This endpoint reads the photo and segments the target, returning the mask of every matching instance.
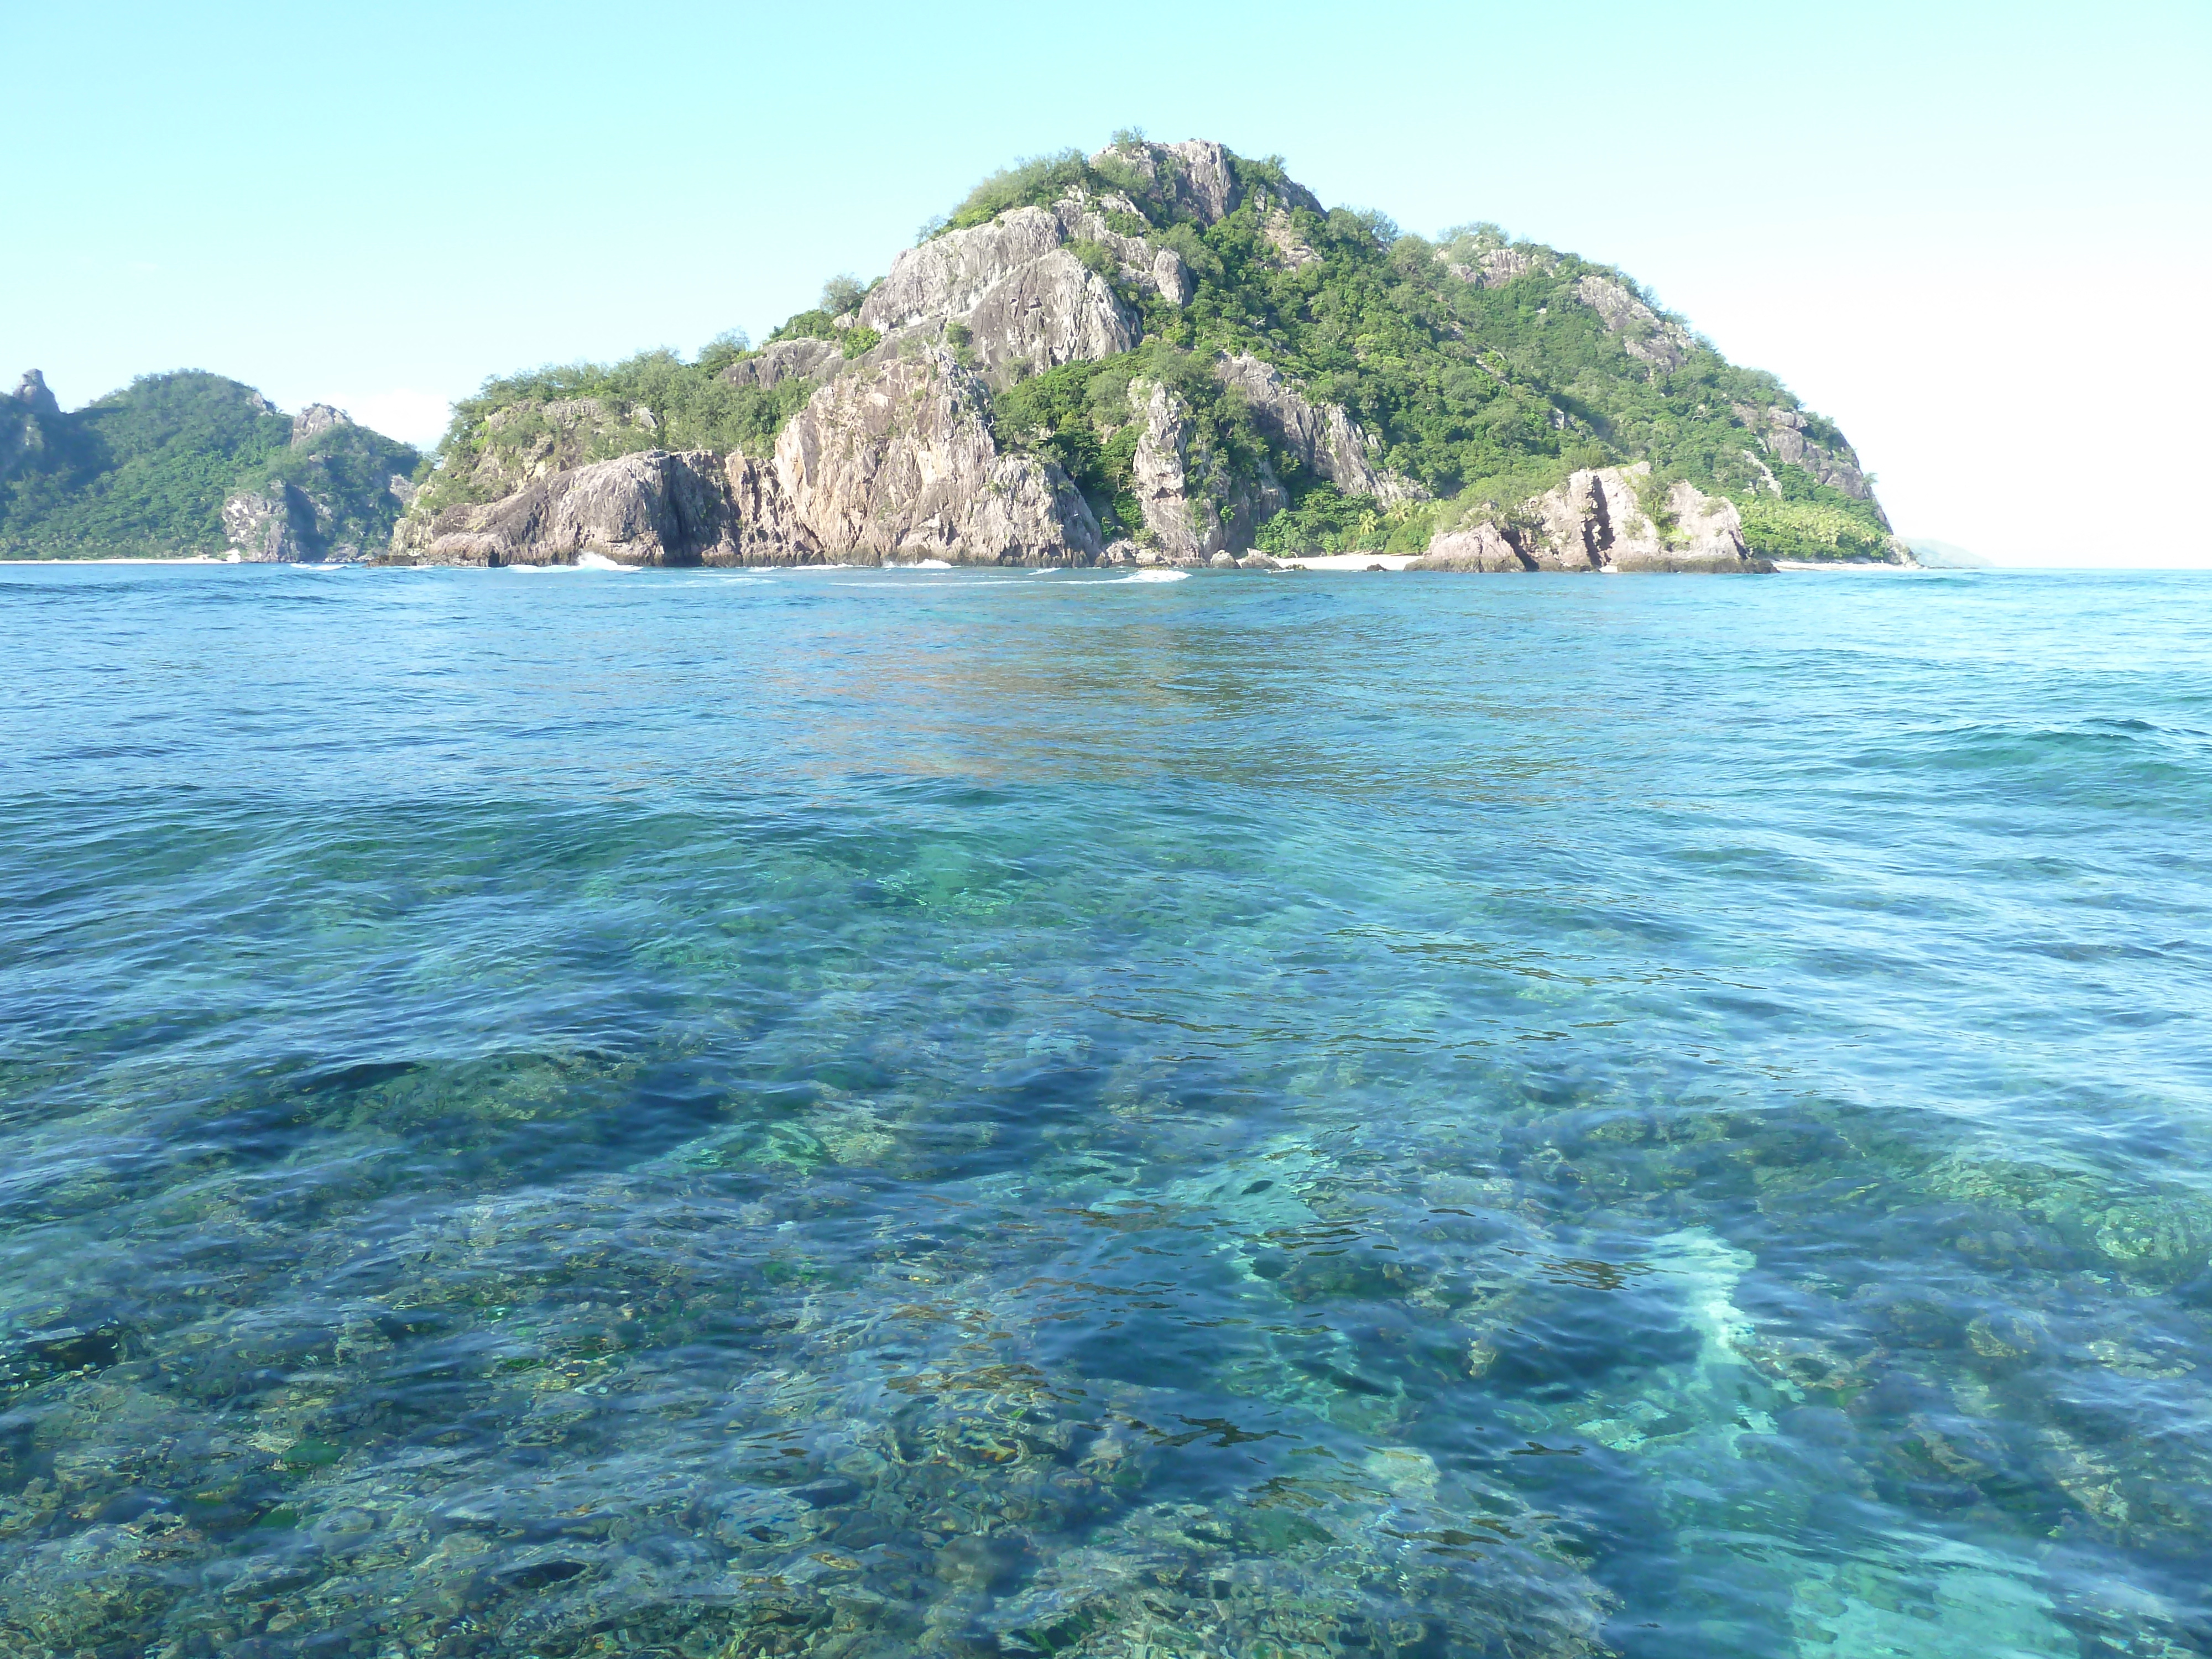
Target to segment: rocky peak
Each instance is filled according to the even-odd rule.
[[[349,415],[328,404],[313,403],[293,417],[289,446],[295,447],[301,447],[320,434],[339,426],[352,424]]]
[[[42,371],[33,368],[23,374],[14,398],[33,416],[58,417],[61,412],[57,400],[44,380]]]
[[[1210,140],[1188,140],[1170,145],[1136,140],[1110,146],[1092,157],[1093,167],[1122,166],[1134,170],[1147,184],[1176,206],[1206,225],[1215,224],[1243,204],[1245,191],[1237,174],[1234,155],[1225,146]],[[1270,191],[1270,198],[1281,207],[1304,207],[1319,212],[1319,201],[1302,187],[1292,185],[1287,191]]]

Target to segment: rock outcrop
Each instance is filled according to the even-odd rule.
[[[1632,466],[1576,471],[1557,489],[1530,500],[1507,520],[1440,533],[1410,568],[1505,573],[1518,571],[1606,572],[1653,571],[1723,573],[1771,569],[1771,564],[1749,554],[1735,506],[1726,499],[1706,495],[1683,480],[1671,485],[1655,520],[1643,500],[1650,472],[1648,462]]]
[[[1753,405],[1730,404],[1734,416],[1755,435],[1764,449],[1776,459],[1801,468],[1818,483],[1832,487],[1856,499],[1874,503],[1874,493],[1853,448],[1838,436],[1826,443],[1817,435],[1811,422],[1800,411],[1775,405],[1762,410]],[[1876,503],[1876,512],[1886,529],[1889,522]],[[1781,488],[1767,477],[1776,495]]]
[[[502,499],[531,483],[583,465],[597,452],[647,447],[659,428],[653,414],[642,407],[628,410],[598,397],[542,401],[525,400],[492,410],[483,424],[495,441],[483,444],[469,464],[465,479],[468,493],[480,500]]]
[[[499,566],[523,563],[567,563],[588,552],[632,565],[738,563],[738,541],[721,459],[705,450],[679,453],[651,450],[598,462],[537,480],[496,502],[450,506],[432,519],[403,520],[394,548],[422,562]]]
[[[307,406],[293,416],[290,441],[292,447],[300,447],[310,442],[315,438],[337,427],[352,424],[349,416],[327,404],[315,404]]]
[[[1314,404],[1272,366],[1246,353],[1222,359],[1216,371],[1224,382],[1244,398],[1262,433],[1299,465],[1349,495],[1373,495],[1386,501],[1422,499],[1427,495],[1418,484],[1376,465],[1371,456],[1376,447],[1340,404]]]
[[[1455,278],[1485,288],[1499,288],[1522,276],[1551,270],[1556,265],[1556,258],[1547,252],[1504,246],[1486,248],[1470,263],[1452,260],[1448,251],[1440,249],[1436,256]]]
[[[1095,360],[1133,349],[1142,336],[1139,320],[1103,277],[1064,248],[1071,234],[1060,212],[1030,206],[1003,214],[990,223],[943,234],[898,255],[889,274],[870,291],[860,308],[859,323],[892,339],[914,330],[936,331],[957,322],[968,331],[973,351],[987,369],[1007,369],[1018,363],[1040,371],[1076,361]],[[1170,255],[1165,273],[1179,295],[1186,290],[1180,261]],[[1141,268],[1158,284],[1162,263],[1154,255]],[[1084,209],[1080,202],[1066,204],[1079,227]]]
[[[841,347],[835,342],[809,336],[772,342],[755,356],[738,362],[721,371],[720,379],[733,386],[751,386],[767,389],[794,380],[818,383],[835,374],[844,360]]]
[[[1246,192],[1237,176],[1233,156],[1224,145],[1209,141],[1189,141],[1165,145],[1143,141],[1116,144],[1092,157],[1093,166],[1128,167],[1178,210],[1207,226],[1217,223],[1245,203]],[[1270,192],[1271,201],[1282,207],[1321,211],[1319,200],[1295,184]]]
[[[772,470],[793,518],[828,558],[868,562],[940,558],[952,562],[1043,564],[1091,563],[1103,545],[1097,518],[1059,468],[1029,457],[1002,453],[990,431],[987,391],[980,377],[939,349],[893,361],[868,374],[842,376],[823,386],[777,438]]]
[[[1413,563],[1410,568],[1496,574],[1524,572],[1535,567],[1523,559],[1513,538],[1494,523],[1486,522],[1441,533],[1433,538],[1422,557]]]
[[[1685,363],[1696,342],[1682,325],[1662,316],[1640,299],[1625,284],[1609,276],[1586,274],[1575,283],[1576,296],[1600,314],[1608,331],[1621,337],[1621,343],[1629,355],[1650,365],[1655,373],[1672,371]]]
[[[322,553],[314,506],[303,492],[284,482],[273,480],[260,489],[234,493],[224,501],[220,514],[228,546],[248,562],[301,562],[319,559]]]
[[[31,369],[24,374],[12,398],[0,407],[0,483],[21,471],[37,470],[52,446],[52,427],[62,420],[60,407],[39,369]]]
[[[1129,385],[1129,398],[1141,426],[1133,459],[1135,489],[1151,552],[1160,561],[1179,564],[1204,563],[1218,555],[1250,547],[1259,525],[1286,504],[1286,495],[1270,468],[1256,478],[1237,475],[1197,441],[1196,428],[1181,398],[1169,387],[1139,378]]]
[[[833,376],[782,430],[769,457],[650,450],[550,474],[488,504],[463,504],[404,521],[394,538],[393,557],[428,562],[493,565],[571,562],[588,553],[633,566],[913,562],[926,559],[983,564],[1082,564],[1096,561],[1103,542],[1095,514],[1058,466],[1000,451],[989,428],[988,393],[981,377],[940,349]]]

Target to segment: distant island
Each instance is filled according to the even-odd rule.
[[[486,565],[567,562],[593,554],[628,564],[964,563],[1281,566],[1317,556],[1450,570],[1755,570],[1784,562],[1911,562],[1844,436],[1765,373],[1735,367],[1620,271],[1474,223],[1425,240],[1372,211],[1327,210],[1274,159],[1252,161],[1208,141],[1161,145],[1128,133],[1098,152],[1033,159],[987,179],[870,284],[840,276],[757,348],[733,331],[687,359],[670,350],[494,379],[459,406],[435,454],[424,457],[320,406],[286,417],[250,388],[199,371],[149,377],[74,413],[63,413],[35,370],[0,410],[0,557],[179,555]]]

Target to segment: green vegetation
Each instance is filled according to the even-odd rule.
[[[210,373],[184,371],[147,377],[76,412],[35,411],[21,399],[0,403],[0,452],[14,460],[0,485],[0,556],[13,557],[161,556],[222,553],[228,544],[221,510],[228,495],[282,483],[303,491],[313,504],[318,542],[367,548],[387,538],[401,507],[389,483],[416,471],[416,452],[356,425],[337,425],[293,448],[292,422],[252,388]]]
[[[1275,460],[1294,503],[1262,546],[1329,549],[1400,547],[1429,525],[1504,515],[1576,468],[1649,459],[1661,484],[1681,477],[1746,505],[1756,549],[1801,556],[1878,556],[1888,537],[1875,505],[1817,484],[1799,469],[1766,459],[1730,406],[1797,406],[1773,376],[1730,365],[1707,343],[1680,331],[1678,343],[1651,339],[1671,320],[1632,322],[1618,333],[1576,291],[1583,278],[1601,277],[1650,302],[1619,271],[1544,247],[1511,243],[1492,225],[1469,225],[1431,243],[1372,211],[1316,211],[1275,159],[1233,162],[1244,203],[1216,225],[1200,225],[1179,205],[1170,179],[1152,182],[1111,153],[1089,162],[1072,151],[1023,162],[984,181],[933,231],[965,228],[1016,206],[1051,201],[1070,188],[1125,193],[1138,211],[1121,230],[1176,249],[1196,278],[1196,294],[1182,307],[1129,289],[1122,296],[1144,316],[1146,352],[1170,346],[1200,364],[1222,353],[1248,352],[1276,364],[1315,400],[1340,403],[1383,447],[1379,459],[1448,503],[1427,514],[1389,514],[1318,491]],[[1042,453],[1105,454],[1096,399],[1072,403],[1026,385],[1000,397],[1009,429]],[[1457,275],[1498,254],[1520,273],[1490,287]],[[1104,249],[1078,241],[1070,251],[1110,279],[1114,263]],[[1670,369],[1630,352],[1631,341],[1682,360]],[[1834,446],[1841,437],[1814,416],[1806,435]],[[1113,481],[1070,467],[1089,492]],[[1103,366],[1091,365],[1070,377],[1090,382]],[[1784,499],[1763,493],[1771,475]]]
[[[721,376],[730,366],[751,356],[738,337],[724,336],[688,362],[672,349],[646,351],[619,363],[553,366],[487,381],[476,395],[458,404],[439,449],[440,466],[427,483],[419,509],[429,513],[456,503],[498,498],[514,485],[516,469],[500,461],[550,449],[562,465],[575,465],[650,448],[765,453],[785,422],[805,403],[812,385],[793,379],[770,387],[732,384]],[[824,318],[822,337],[836,337]]]
[[[1166,386],[1193,422],[1189,465],[1194,479],[1225,493],[1237,477],[1250,477],[1270,463],[1269,450],[1243,400],[1214,376],[1207,359],[1155,338],[1136,350],[1097,362],[1073,363],[1015,383],[994,398],[994,424],[1002,443],[1057,461],[1083,492],[1110,535],[1134,535],[1139,524],[1132,466],[1142,422],[1131,398],[1133,381]]]
[[[1881,559],[1886,556],[1890,542],[1888,532],[1868,524],[1857,501],[1850,501],[1850,508],[1821,501],[1778,500],[1770,495],[1758,495],[1738,498],[1746,539],[1756,550],[1775,557],[1812,560],[1840,558]]]

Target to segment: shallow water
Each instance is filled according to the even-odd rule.
[[[932,572],[522,574],[253,568],[0,569],[0,1653],[1317,1656],[2174,1656],[2212,1652],[2212,578],[2169,575],[1565,580]]]

